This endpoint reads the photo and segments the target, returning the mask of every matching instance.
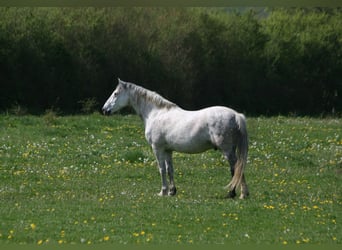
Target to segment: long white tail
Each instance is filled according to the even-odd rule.
[[[231,181],[227,186],[228,190],[232,190],[240,185],[243,178],[244,169],[245,169],[247,161],[248,149],[248,137],[246,123],[246,119],[244,115],[242,114],[237,114],[236,117],[237,125],[238,123],[239,133],[237,147],[237,161],[235,165],[234,175]]]

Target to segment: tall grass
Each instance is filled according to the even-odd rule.
[[[0,115],[0,215],[1,219],[0,243],[19,244],[30,243],[39,245],[116,243],[141,244],[220,244],[224,243],[241,244],[274,244],[278,245],[325,244],[341,244],[341,211],[342,119],[324,119],[275,117],[271,118],[249,118],[250,151],[246,173],[251,195],[246,201],[225,199],[224,187],[230,180],[228,163],[217,150],[195,155],[174,153],[175,179],[179,193],[174,197],[160,197],[156,195],[160,188],[160,178],[152,151],[144,139],[142,122],[135,116],[122,116],[104,117],[94,114],[89,116],[55,116],[52,123],[46,122],[44,117]]]

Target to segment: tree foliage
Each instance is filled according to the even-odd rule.
[[[117,77],[139,84],[156,91],[185,108],[194,109],[210,105],[225,105],[250,114],[284,114],[293,113],[310,115],[340,113],[342,109],[341,95],[342,91],[342,17],[340,9],[279,9],[268,11],[266,17],[260,18],[252,11],[228,13],[225,9],[169,8],[12,8],[0,8],[0,110],[6,111],[16,104],[24,106],[31,112],[41,112],[52,107],[60,109],[65,113],[73,113],[82,111],[81,103],[91,99],[100,106],[106,99],[115,86]]]

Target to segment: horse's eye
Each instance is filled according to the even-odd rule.
[[[114,97],[117,97],[118,95],[118,93],[116,91],[114,94]]]

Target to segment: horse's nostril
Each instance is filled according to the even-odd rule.
[[[103,113],[103,115],[110,115],[111,111],[106,109],[102,109]]]

